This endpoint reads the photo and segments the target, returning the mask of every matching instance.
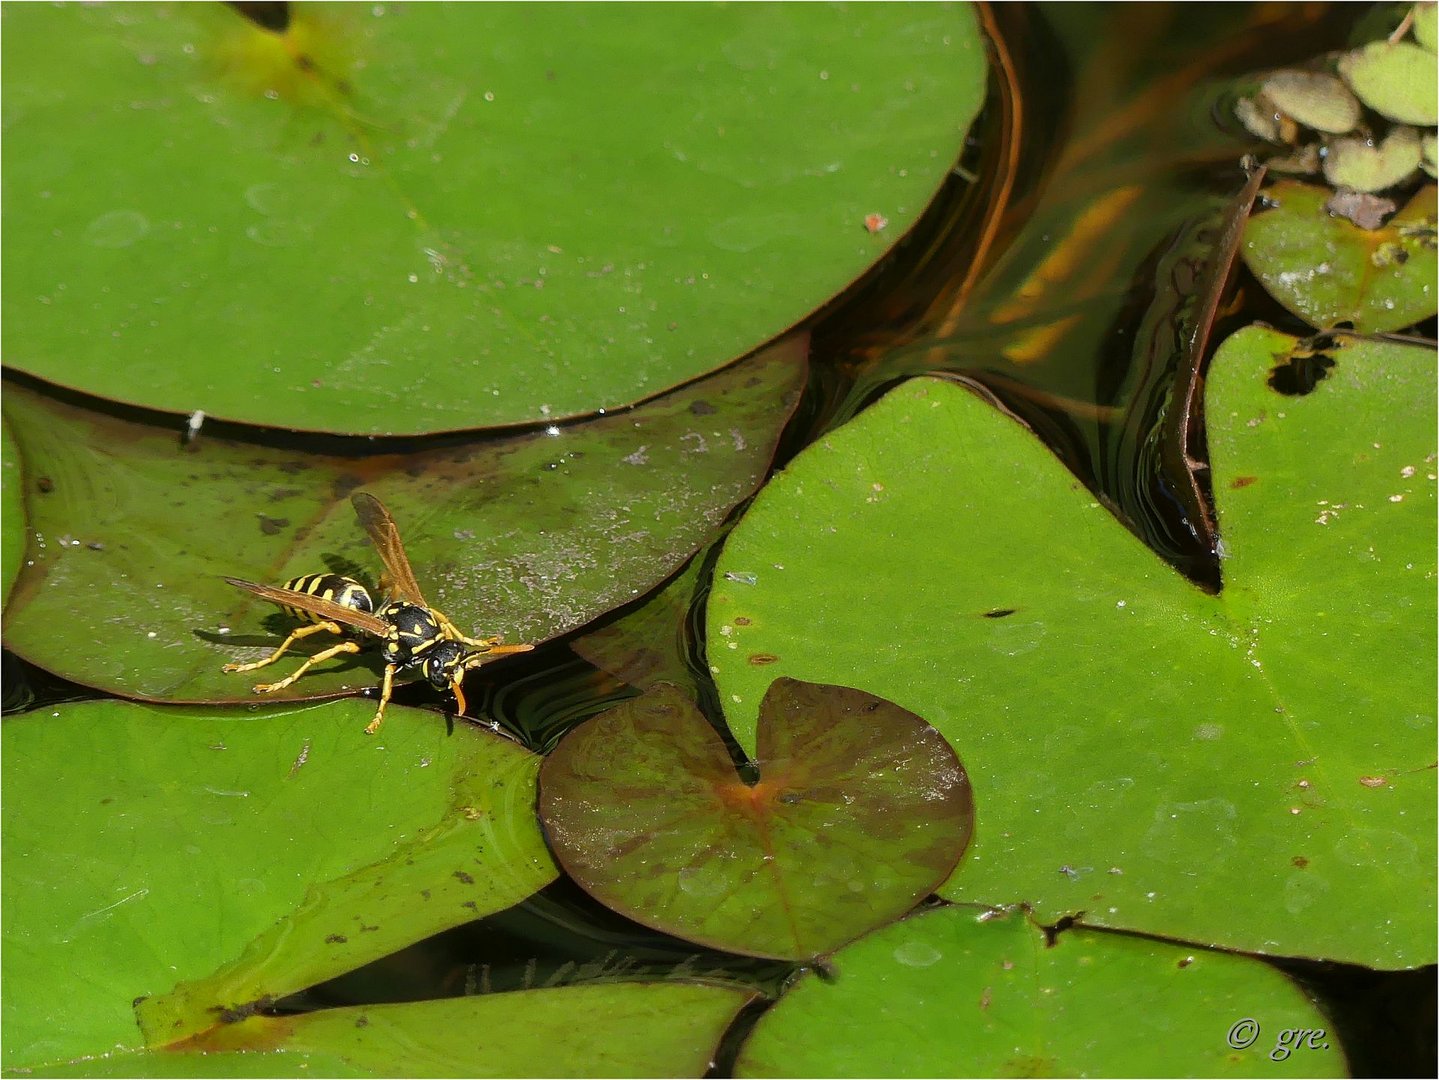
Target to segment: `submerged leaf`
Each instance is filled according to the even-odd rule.
[[[540,810],[551,845],[566,871],[601,902],[641,923],[692,941],[745,954],[802,960],[827,952],[908,910],[949,873],[963,852],[973,827],[973,805],[965,771],[940,735],[916,715],[859,690],[779,679],[770,686],[761,709],[758,750],[759,781],[743,782],[719,738],[685,694],[664,684],[589,721],[567,735],[543,765]]]
[[[572,650],[587,662],[638,689],[647,689],[663,681],[684,687],[709,678],[692,657],[692,613],[704,558],[702,554],[696,556],[685,569],[637,608],[604,627],[581,635],[570,642]]]

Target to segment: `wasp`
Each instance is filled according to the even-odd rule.
[[[339,655],[360,653],[365,646],[351,631],[377,641],[385,665],[377,713],[364,731],[372,735],[382,722],[397,673],[418,665],[425,679],[438,690],[451,689],[460,715],[467,707],[460,684],[466,672],[496,657],[530,651],[533,644],[502,645],[500,636],[478,639],[461,634],[453,622],[424,599],[406,554],[396,525],[386,506],[368,493],[355,493],[350,501],[385,570],[380,582],[386,596],[377,607],[369,591],[356,580],[336,574],[308,574],[291,579],[282,587],[273,587],[226,576],[225,581],[279,606],[288,615],[307,624],[294,630],[267,658],[249,663],[225,664],[226,673],[260,669],[278,661],[296,642],[323,631],[346,639],[308,657],[294,672],[280,681],[253,686],[254,693],[272,693],[290,686],[316,665]]]

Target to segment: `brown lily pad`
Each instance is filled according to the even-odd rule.
[[[695,942],[744,954],[800,960],[826,953],[903,914],[934,889],[956,865],[972,834],[974,812],[969,779],[953,751],[935,729],[913,713],[860,690],[782,678],[771,684],[761,708],[757,740],[760,778],[752,785],[740,777],[721,739],[683,692],[666,683],[585,723],[566,736],[542,767],[540,812],[552,849],[568,873],[604,904],[646,925]]]

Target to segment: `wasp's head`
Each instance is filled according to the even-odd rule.
[[[424,676],[436,689],[445,689],[453,684],[468,651],[460,643],[446,640],[437,644],[425,654],[422,669]]]

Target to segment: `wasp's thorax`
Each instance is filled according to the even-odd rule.
[[[421,661],[431,649],[447,640],[438,622],[431,611],[418,605],[401,601],[387,601],[376,614],[392,625],[382,647],[386,662],[402,668]]]

